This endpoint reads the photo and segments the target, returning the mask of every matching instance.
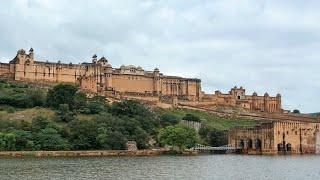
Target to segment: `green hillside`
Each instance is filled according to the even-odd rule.
[[[136,101],[125,100],[121,102],[116,102],[111,105],[106,102],[104,97],[97,96],[92,98],[87,98],[85,94],[78,91],[77,87],[66,84],[60,84],[50,88],[41,88],[34,85],[2,80],[0,80],[0,150],[86,150],[109,149],[125,149],[125,143],[129,140],[133,140],[137,142],[138,148],[143,149],[166,145],[175,145],[181,148],[191,147],[198,142],[209,145],[218,146],[226,144],[225,131],[234,126],[245,125],[253,125],[257,121],[235,118],[224,118],[201,111],[185,109],[170,109],[152,108],[146,105]],[[179,123],[182,119],[201,122],[204,125],[198,136],[193,129],[182,126]],[[156,142],[152,144],[149,143],[150,138]]]
[[[187,114],[192,114],[199,117],[202,123],[211,127],[221,130],[227,130],[232,127],[237,126],[247,126],[257,124],[258,122],[254,120],[245,119],[237,118],[230,118],[220,117],[216,115],[214,115],[204,111],[195,110],[187,109],[182,109],[178,108],[180,109],[158,109],[159,113],[168,113],[176,116],[180,118],[181,119]]]

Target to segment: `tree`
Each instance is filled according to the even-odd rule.
[[[0,132],[0,150],[6,150],[6,143],[5,138],[5,134]]]
[[[68,126],[69,126],[70,130],[69,142],[70,142],[75,150],[84,150],[93,149],[97,148],[97,143],[96,138],[98,134],[98,128],[101,127],[101,124],[97,123],[93,120],[85,120],[81,121],[76,119],[76,120],[70,122]]]
[[[29,140],[26,142],[26,146],[25,149],[22,150],[34,150],[34,145],[35,147],[34,142],[35,141]]]
[[[6,142],[6,150],[13,151],[17,149],[15,149],[16,139],[16,135],[12,133],[8,133],[4,135],[4,138]]]
[[[57,118],[61,121],[65,122],[69,122],[73,120],[74,118],[74,114],[73,112],[69,110],[69,108],[68,104],[60,104],[58,110],[56,112]]]
[[[100,127],[98,130],[98,134],[96,138],[97,143],[99,148],[106,149],[110,149],[110,147],[108,143],[108,138],[107,129],[104,127]]]
[[[75,96],[77,89],[75,86],[67,84],[61,84],[54,86],[53,89],[50,89],[47,96],[47,104],[49,107],[58,108],[60,104],[68,104],[70,109],[71,109],[75,106],[73,106]]]
[[[200,122],[201,122],[200,118],[199,117],[192,114],[186,114],[183,118],[183,120],[189,121]]]
[[[137,144],[138,149],[144,149],[148,148],[149,145],[148,144],[149,136],[147,132],[140,127],[138,127],[140,126],[136,127],[134,131],[132,136],[129,136],[130,140],[134,140]]]
[[[179,117],[176,116],[172,114],[167,113],[162,115],[161,114],[160,121],[161,119],[161,123],[163,126],[174,125],[178,124],[180,121]]]
[[[27,92],[29,99],[32,104],[32,107],[40,106],[44,106],[46,101],[46,96],[44,92],[38,89],[29,89]]]
[[[107,142],[105,142],[109,145],[110,149],[115,150],[121,150],[125,149],[125,144],[127,141],[127,140],[123,134],[121,132],[117,131],[112,131],[114,132],[110,132],[107,137]]]
[[[30,143],[29,141],[31,141],[33,137],[32,136],[31,132],[30,131],[18,130],[20,129],[16,130],[15,130],[10,133],[16,134],[15,135],[15,140],[16,138],[15,145],[16,150],[24,150],[29,148],[31,146],[27,143],[29,142]],[[29,150],[31,150],[30,148]]]
[[[78,112],[82,112],[86,110],[87,102],[87,98],[86,94],[82,92],[79,92],[75,94],[74,98],[73,102],[74,101],[73,105],[74,109],[78,111]]]
[[[45,128],[51,124],[52,122],[45,118],[40,116],[39,116],[37,117],[36,117],[32,120],[31,127],[32,132],[36,132],[40,131],[40,130]]]
[[[0,131],[0,150],[3,150],[12,151],[16,150],[15,146],[16,140],[16,135],[12,133],[1,133]]]
[[[11,97],[9,102],[7,103],[10,105],[16,107],[24,108],[28,108],[33,107],[33,105],[32,101],[27,94],[23,93],[20,93],[12,95],[12,97]]]
[[[228,142],[225,131],[217,130],[218,129],[214,129],[209,132],[210,142],[209,142],[211,146],[216,147],[222,146],[228,144]]]
[[[113,103],[110,109],[110,111],[113,115],[118,116],[127,116],[131,117],[140,116],[144,116],[149,110],[142,104],[137,101],[131,100],[123,100],[125,101],[117,102]]]
[[[176,125],[174,126],[168,126],[160,131],[159,136],[160,143],[173,146],[173,149],[178,148],[178,150],[182,150],[186,148],[190,148],[194,146],[197,143],[198,139],[196,132],[194,129],[184,126],[180,125]]]
[[[105,103],[100,101],[98,101],[94,99],[93,100],[89,100],[88,104],[87,105],[87,109],[89,110],[88,113],[91,114],[97,114],[104,111],[106,108]]]
[[[144,105],[137,101],[129,100],[124,100],[124,101],[113,103],[110,109],[111,114],[114,116],[121,117],[119,118],[124,119],[126,117],[133,118],[129,120],[134,121],[140,124],[136,125],[139,126],[149,134],[151,134],[155,132],[156,128],[160,126],[160,121],[158,117]]]
[[[40,147],[41,150],[68,150],[70,146],[67,140],[63,139],[56,129],[55,129],[48,127],[44,129],[43,129],[38,133],[37,133],[35,138],[36,146]]]
[[[228,144],[227,139],[226,132],[222,130],[217,130],[219,129],[207,127],[205,126],[200,129],[199,133],[202,138],[203,139],[211,146],[217,147],[222,146]]]

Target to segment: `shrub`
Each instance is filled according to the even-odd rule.
[[[186,114],[183,118],[183,120],[192,121],[197,122],[201,122],[201,121],[199,117],[192,114]]]
[[[61,121],[65,122],[69,122],[73,120],[74,118],[74,114],[71,110],[70,112],[69,105],[67,104],[60,104],[58,110],[56,112],[57,118]]]
[[[43,129],[38,133],[36,135],[35,140],[36,144],[40,147],[41,150],[68,150],[70,147],[68,141],[61,137],[57,130],[49,127]]]
[[[160,121],[161,119],[161,124],[164,126],[173,125],[178,124],[180,121],[179,117],[172,114],[167,113],[162,115],[161,114]]]
[[[46,98],[46,94],[42,91],[38,89],[31,89],[27,91],[28,97],[29,99],[32,103],[32,107],[41,106],[45,106]]]
[[[205,126],[201,128],[199,132],[200,136],[211,146],[217,147],[222,146],[228,144],[227,136],[225,131],[219,130],[215,128],[210,128]]]
[[[47,96],[47,104],[49,107],[58,108],[60,104],[68,104],[70,109],[71,109],[75,106],[73,106],[75,96],[77,89],[75,86],[67,84],[61,84],[54,86],[53,89],[50,89]]]
[[[87,105],[87,109],[89,110],[88,113],[91,114],[97,114],[106,110],[106,108],[105,103],[98,101],[94,100],[90,100]]]

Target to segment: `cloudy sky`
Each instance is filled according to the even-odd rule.
[[[203,89],[210,93],[218,89],[226,92],[235,85],[245,87],[250,94],[255,91],[262,95],[267,91],[271,95],[282,93],[284,109],[299,109],[304,112],[316,112],[320,111],[320,15],[320,1],[282,0],[217,0],[145,1],[141,0],[111,1],[103,0],[99,1],[63,0],[8,0],[0,2],[0,61],[7,62],[15,56],[17,50],[21,48],[28,49],[33,46],[37,60],[57,61],[78,63],[84,61],[89,61],[94,53],[100,56],[106,56],[115,68],[123,64],[132,64],[141,66],[148,70],[158,67],[160,71],[166,74],[201,78]]]

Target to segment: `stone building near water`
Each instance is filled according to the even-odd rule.
[[[319,152],[320,135],[319,131],[320,127],[320,123],[304,122],[271,122],[269,123],[263,123],[259,125],[251,127],[236,127],[232,128],[229,132],[228,139],[229,146],[241,148],[243,153],[254,154],[313,154]]]
[[[272,113],[275,112],[282,112],[281,105],[281,95],[279,94],[275,97],[270,97],[267,93],[263,96],[259,96],[255,93],[252,95],[245,95],[245,89],[235,87],[227,94],[223,94],[219,91],[216,91],[215,94],[207,94],[201,91],[201,80],[193,78],[186,78],[164,75],[156,68],[152,71],[147,71],[140,67],[131,65],[127,66],[122,65],[120,68],[113,68],[105,57],[98,58],[95,54],[90,63],[74,64],[64,64],[60,62],[55,63],[47,61],[37,61],[34,57],[34,50],[31,48],[28,53],[22,49],[18,51],[14,59],[7,63],[0,63],[0,75],[12,78],[19,81],[63,83],[70,83],[77,84],[83,90],[89,93],[103,95],[109,97],[121,98],[122,97],[137,97],[144,98],[148,100],[157,101],[161,100],[171,103],[177,106],[181,103],[189,102],[191,106],[196,104],[199,107],[220,105],[224,106],[239,107],[250,110],[254,110]]]

